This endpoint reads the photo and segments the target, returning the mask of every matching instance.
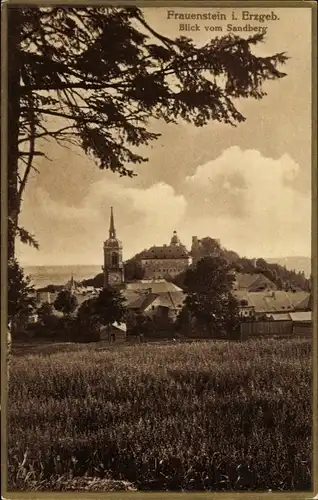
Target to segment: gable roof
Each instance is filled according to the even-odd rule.
[[[295,311],[297,312],[290,311],[292,312],[284,313],[275,313],[267,314],[266,316],[270,319],[276,321],[288,320],[292,321],[296,323],[298,322],[303,323],[310,323],[312,320],[312,312],[310,311]]]
[[[172,283],[165,280],[142,280],[131,283],[127,283],[126,290],[131,292],[132,291],[142,293],[154,293],[156,294],[170,292],[182,291],[182,289]]]
[[[290,292],[291,298],[294,304],[296,310],[302,310],[311,309],[312,307],[312,297],[310,293],[308,292],[301,291],[299,292]]]
[[[142,253],[141,258],[142,260],[161,259],[189,259],[189,253],[184,245],[164,245],[162,246],[154,246],[147,250]]]
[[[247,289],[254,285],[259,281],[265,283],[267,283],[273,285],[273,282],[267,278],[267,277],[260,273],[253,274],[243,273],[236,273],[235,278],[236,285],[238,289]]]
[[[182,306],[185,298],[185,294],[181,291],[175,292],[167,292],[156,294],[152,293],[144,294],[139,294],[138,298],[126,306],[131,310],[137,310],[144,311],[151,305],[159,307],[164,307],[175,310]]]
[[[246,300],[249,305],[254,306],[255,312],[259,313],[280,312],[288,312],[294,310],[294,306],[292,301],[288,293],[284,291],[266,292],[249,292],[241,290],[234,290],[233,293],[235,297],[239,300]]]
[[[139,293],[134,290],[126,289],[124,290],[123,290],[122,294],[125,300],[125,305],[127,306],[135,301],[140,295]]]
[[[269,313],[265,315],[271,320],[277,321],[281,321],[285,320],[289,321],[291,320],[290,315],[290,313]]]
[[[132,302],[127,305],[127,308],[133,310],[139,310],[143,311],[157,298],[157,294],[148,293],[150,294],[140,294],[136,300]]]
[[[153,304],[157,306],[164,307],[175,310],[181,307],[182,306],[185,299],[185,295],[182,291],[180,292],[168,292],[160,294],[159,293],[153,302]]]
[[[237,273],[236,273],[235,277],[235,281],[239,289],[240,288],[247,288],[251,286],[257,279],[259,276],[259,274],[258,274]]]

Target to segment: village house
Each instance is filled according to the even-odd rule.
[[[293,325],[293,334],[296,335],[308,334],[312,335],[312,311],[294,311],[296,312],[289,313],[289,315]]]
[[[233,294],[238,301],[239,305],[240,315],[243,317],[252,317],[257,319],[265,316],[270,313],[281,313],[304,310],[308,310],[310,306],[310,293],[305,291],[293,292],[289,292],[278,290],[274,291],[250,292],[243,290],[233,290]]]
[[[246,321],[242,322],[240,327],[242,336],[267,335],[293,335],[312,334],[312,320],[311,303],[312,299],[309,293],[304,291],[294,292],[277,291],[257,292],[234,291],[235,296],[239,302],[240,314]],[[245,312],[249,310],[248,314]]]
[[[185,295],[181,289],[172,283],[164,280],[143,280],[136,282],[127,284],[127,288],[122,292],[126,300],[126,305],[128,313],[127,318],[127,323],[131,331],[141,318],[149,322],[154,322],[162,328],[169,330],[171,323],[175,321],[183,305]]]
[[[182,291],[180,292],[149,293],[142,293],[133,301],[127,304],[128,311],[139,314],[143,314],[151,318],[166,318],[175,321],[184,303],[185,295]]]
[[[243,290],[249,292],[258,292],[268,290],[277,290],[277,286],[269,279],[261,273],[252,274],[242,273],[235,273],[235,281],[233,286],[234,290]]]
[[[103,341],[108,341],[112,343],[122,343],[126,341],[127,337],[127,327],[126,323],[122,322],[123,323],[114,322],[111,326],[107,327],[105,326],[101,328],[100,333],[100,340]]]
[[[239,299],[239,313],[240,317],[245,318],[254,318],[255,316],[255,306],[250,303],[249,302],[246,298],[241,298],[243,299]]]

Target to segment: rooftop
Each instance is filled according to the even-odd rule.
[[[189,253],[184,245],[179,245],[181,246],[175,245],[164,245],[162,246],[154,246],[147,250],[143,252],[141,256],[142,260],[153,259],[189,259]]]
[[[184,293],[181,291],[177,291],[175,292],[154,293],[144,294],[140,294],[138,298],[127,306],[129,309],[146,311],[144,310],[152,304],[158,306],[176,310],[181,308],[183,304],[185,297]]]
[[[301,323],[310,323],[312,320],[312,312],[310,311],[296,311],[298,312],[281,313],[277,313],[267,314],[268,318],[276,321],[289,320],[290,320],[296,323],[298,322]]]
[[[140,257],[144,260],[151,259],[189,259],[189,253],[186,248],[181,242],[178,236],[176,231],[174,231],[169,245],[156,246],[152,246],[149,250],[145,250]]]
[[[260,313],[281,312],[290,312],[295,311],[304,300],[306,295],[310,296],[308,292],[288,292],[284,291],[266,292],[248,292],[244,290],[233,290],[233,294],[239,301],[243,300],[246,301],[248,306],[253,306],[256,312]]]
[[[126,283],[126,291],[133,292],[153,293],[158,294],[158,293],[182,291],[182,289],[172,283],[165,280],[143,280],[130,283]]]
[[[267,277],[262,274],[258,273],[254,274],[242,273],[236,273],[235,278],[235,280],[239,289],[249,288],[250,287],[260,279],[262,280],[262,282],[272,283]]]

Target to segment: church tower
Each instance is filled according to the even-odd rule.
[[[114,221],[113,207],[111,207],[109,237],[104,243],[104,264],[103,268],[104,274],[104,287],[111,286],[121,286],[124,282],[124,268],[122,254],[122,243],[117,239]]]

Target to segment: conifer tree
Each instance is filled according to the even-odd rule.
[[[10,259],[8,266],[8,321],[11,325],[13,330],[15,325],[20,318],[29,316],[33,312],[35,305],[34,288],[29,277],[25,275],[23,270],[17,261]]]
[[[17,236],[24,242],[39,247],[35,237],[18,224],[23,198],[31,171],[36,170],[35,158],[46,155],[40,143],[46,139],[62,145],[70,144],[80,148],[94,159],[101,169],[108,169],[122,176],[134,176],[133,165],[148,161],[138,153],[138,146],[149,144],[161,135],[150,129],[150,120],[157,119],[171,124],[183,120],[199,127],[213,120],[235,126],[245,119],[235,105],[238,98],[262,99],[266,94],[262,86],[266,81],[279,79],[286,75],[277,68],[286,62],[287,57],[283,52],[263,57],[254,54],[253,48],[263,41],[263,35],[257,34],[245,39],[232,35],[212,39],[202,47],[197,47],[192,40],[183,36],[171,39],[157,32],[148,22],[141,9],[134,7],[18,7],[5,4],[1,13],[8,12],[8,236],[8,259],[15,259],[15,243]]]
[[[58,311],[62,312],[65,317],[70,316],[70,314],[74,312],[78,304],[78,302],[75,296],[68,290],[63,290],[58,293],[58,294],[54,302],[54,308]]]
[[[202,47],[197,47],[192,40],[182,36],[172,39],[162,35],[149,25],[142,11],[135,7],[63,7],[57,6],[24,8],[8,7],[9,18],[8,127],[9,152],[8,165],[9,259],[15,256],[14,243],[17,236],[27,243],[38,244],[33,236],[19,226],[19,216],[24,193],[37,156],[45,155],[39,144],[44,139],[75,145],[94,158],[100,169],[108,169],[122,176],[133,176],[133,165],[148,160],[138,153],[138,146],[148,144],[160,135],[150,130],[149,119],[158,119],[172,124],[182,119],[200,127],[212,120],[234,125],[245,120],[235,105],[238,98],[262,99],[266,94],[262,86],[264,82],[286,76],[277,68],[288,59],[284,53],[260,57],[253,53],[254,47],[263,41],[263,35],[257,34],[245,39],[232,35],[212,39]]]

